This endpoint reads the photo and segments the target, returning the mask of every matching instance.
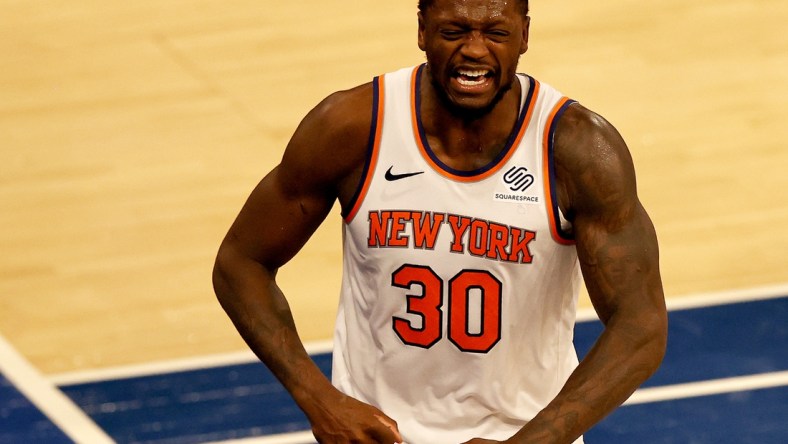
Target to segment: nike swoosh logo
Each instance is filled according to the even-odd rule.
[[[424,171],[396,174],[391,172],[393,165],[385,172],[385,179],[388,181],[394,181],[421,174],[425,173]]]

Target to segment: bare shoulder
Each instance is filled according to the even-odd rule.
[[[597,114],[578,104],[572,104],[559,121],[554,140],[554,156],[556,171],[556,186],[562,211],[571,221],[579,260],[590,298],[600,318],[606,325],[616,313],[628,317],[630,331],[638,332],[650,325],[664,334],[664,303],[661,280],[659,272],[658,245],[655,229],[637,194],[634,164],[628,148],[622,137],[612,124]]]
[[[367,83],[348,90],[336,92],[325,98],[306,115],[297,128],[286,149],[279,168],[284,180],[288,183],[309,188],[321,188],[327,192],[340,193],[340,189],[347,186],[345,182],[352,181],[352,177],[364,164],[372,121],[373,93],[373,83]]]
[[[624,209],[637,202],[634,166],[628,147],[622,137],[613,125],[597,113],[575,103],[568,108],[558,123],[554,140],[554,155],[560,204],[564,212],[571,217],[579,211],[585,213],[617,208]]]

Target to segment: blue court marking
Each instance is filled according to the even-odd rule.
[[[669,335],[667,352],[661,367],[642,387],[649,387],[780,371],[788,369],[788,297],[760,300],[673,311],[669,311]],[[602,324],[598,321],[590,321],[577,324],[575,331],[575,344],[579,357],[584,356],[602,331]]]
[[[61,387],[63,391],[97,423],[119,443],[144,442],[191,443],[224,440],[309,430],[309,423],[290,396],[263,364],[257,362],[212,368],[116,380],[94,382]],[[312,356],[320,368],[330,377],[331,354],[321,354]]]
[[[748,444],[785,444],[788,440],[788,386],[775,388],[729,393],[725,394],[627,406],[619,408],[585,435],[585,442],[590,443],[687,444],[716,444],[725,443]]]
[[[262,364],[256,362],[211,368],[61,386],[65,393],[118,442],[152,442],[187,443],[223,440],[308,430],[308,423],[289,395]],[[661,369],[645,386],[659,386],[788,370],[788,297],[670,311],[669,343],[667,355]],[[744,435],[756,428],[762,443],[781,438],[788,443],[785,430],[773,427],[774,418],[765,414],[770,409],[784,412],[787,404],[785,387],[774,390],[760,390],[716,396],[625,406],[591,432],[587,442],[627,443],[647,440],[652,433],[657,442],[749,442],[733,440],[714,441],[678,439],[695,430],[677,432],[666,426],[677,420],[676,427],[689,427],[694,424],[687,412],[697,407],[696,415],[725,416],[725,409],[751,409],[766,420],[766,426],[726,421],[742,426]],[[600,321],[589,321],[577,324],[575,340],[580,357],[588,350],[601,331]],[[331,354],[312,355],[327,376],[331,366]],[[762,404],[751,407],[723,401],[740,399],[748,395]],[[667,423],[651,429],[646,427],[656,419]],[[596,433],[608,433],[599,439],[593,439]],[[620,438],[610,438],[612,429]],[[672,419],[673,410],[682,412]],[[709,427],[719,427],[708,420]]]
[[[11,383],[4,375],[0,372],[0,444],[10,444],[43,442],[56,444],[63,443],[73,443],[73,441],[48,418]]]

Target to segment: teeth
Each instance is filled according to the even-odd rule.
[[[456,77],[458,82],[462,85],[467,86],[475,86],[480,85],[484,83],[489,72],[488,70],[478,70],[462,69],[458,69],[457,72],[458,76]]]
[[[478,77],[487,75],[488,71],[486,70],[458,70],[458,73],[463,76],[472,77]]]
[[[457,80],[461,85],[468,86],[474,86],[483,84],[486,79],[486,75],[490,72],[487,70],[476,70],[461,69],[457,70],[457,74],[458,72]]]
[[[466,79],[462,77],[458,77],[457,80],[461,85],[468,86],[472,86],[479,85],[483,83],[484,83],[485,79],[484,77],[479,77],[478,79],[472,80]]]

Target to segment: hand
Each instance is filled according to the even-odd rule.
[[[474,438],[462,444],[500,444],[505,443],[502,441],[490,440],[486,439],[478,438]]]
[[[325,404],[320,408],[307,413],[312,426],[312,431],[319,444],[369,443],[392,444],[401,443],[402,439],[395,421],[376,408],[353,398],[337,392],[339,396],[338,400]]]

